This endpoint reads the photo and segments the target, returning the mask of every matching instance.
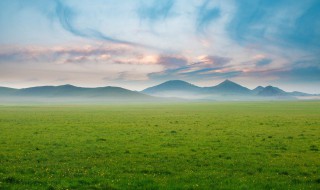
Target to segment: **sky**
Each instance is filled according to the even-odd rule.
[[[270,85],[276,86],[288,91],[300,91],[320,94],[320,0],[314,0],[151,0],[0,0],[0,86],[20,88],[33,86],[69,84],[86,87],[109,86],[118,86],[133,90],[138,90],[170,80],[183,80],[201,86],[213,86],[228,79],[250,88],[254,88],[259,85],[265,86]]]

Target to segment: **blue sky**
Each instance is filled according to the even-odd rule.
[[[251,88],[260,85],[274,85],[289,91],[298,90],[320,94],[320,1],[316,0],[295,1],[291,0],[181,0],[91,0],[0,0],[0,86],[23,87],[42,85],[74,84],[80,86],[120,86],[134,90],[139,90],[168,80],[181,79],[202,86],[212,86],[224,80],[229,79]]]

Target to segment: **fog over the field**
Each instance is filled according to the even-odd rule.
[[[160,0],[91,0],[0,0],[0,86],[16,87],[17,88],[44,85],[56,85],[69,84],[92,87],[99,86],[119,86],[133,90],[141,90],[168,80],[178,79],[187,81],[200,86],[213,86],[227,78],[251,88],[270,85],[277,86],[287,91],[295,90],[312,93],[320,93],[320,1],[316,0],[295,1],[289,0],[215,0]]]

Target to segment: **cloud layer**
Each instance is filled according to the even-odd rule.
[[[320,2],[316,0],[297,1],[283,0],[258,1],[254,0],[238,1],[234,0],[228,1],[191,0],[187,2],[183,0],[168,0],[158,1],[154,0],[124,1],[111,0],[107,2],[100,0],[89,1],[81,0],[54,0],[50,1],[32,0],[28,1],[18,0],[2,0],[0,4],[0,75],[0,86],[26,86],[49,83],[54,84],[73,83],[93,86],[106,85],[116,85],[138,89],[170,79],[181,79],[202,85],[213,85],[227,78],[240,82],[252,87],[259,84],[267,85],[269,84],[278,85],[289,90],[295,90],[301,88],[306,91],[320,94],[320,39]],[[294,84],[299,85],[294,89]]]

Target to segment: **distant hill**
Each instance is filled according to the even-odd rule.
[[[52,86],[42,86],[19,89],[0,87],[0,101],[13,100],[24,100],[31,101],[41,99],[45,101],[49,99],[52,100],[83,101],[102,101],[106,100],[111,101],[157,101],[161,100],[166,101],[179,101],[187,99],[211,101],[214,100],[259,100],[282,99],[294,99],[297,97],[305,99],[310,99],[319,98],[319,95],[314,95],[296,91],[292,92],[286,92],[279,88],[271,86],[264,87],[259,86],[252,90],[238,84],[230,80],[226,80],[215,86],[207,87],[200,87],[181,80],[171,80],[155,86],[147,88],[141,92],[133,91],[118,87],[106,86],[108,87],[87,88],[70,85]]]
[[[270,86],[268,86],[266,87],[257,94],[257,95],[262,96],[289,96],[289,93],[286,92],[276,87]]]
[[[196,96],[202,93],[202,88],[187,82],[179,80],[171,80],[160,84],[146,89],[142,91],[142,93],[155,96],[166,97],[172,97],[187,98],[191,98]]]
[[[217,98],[228,95],[229,96],[242,95],[240,96],[247,95],[251,95],[251,90],[229,80],[226,80],[219,84],[215,86],[209,87],[200,87],[181,80],[171,80],[152,87],[146,89],[141,92],[143,93],[155,96],[164,97],[177,97],[191,99],[210,99]]]
[[[226,80],[221,83],[217,85],[212,87],[208,87],[204,88],[206,92],[210,93],[226,95],[250,95],[251,91],[251,90],[236,83],[229,80]]]
[[[61,86],[43,86],[35,87],[20,89],[9,89],[1,87],[0,89],[0,93],[2,97],[6,96],[12,99],[15,98],[53,98],[58,99],[67,98],[88,99],[111,100],[150,100],[155,98],[135,91],[131,91],[123,88],[117,87],[110,87],[86,88],[78,87],[70,85],[63,85]]]
[[[12,94],[18,90],[16,89],[4,87],[0,87],[0,96],[4,96]]]
[[[270,86],[265,87],[259,86],[252,90],[249,89],[230,80],[226,80],[215,86],[207,87],[200,87],[181,80],[171,80],[152,87],[146,89],[141,92],[152,96],[165,97],[172,97],[192,99],[217,100],[257,100],[274,98],[279,99],[291,99],[297,96],[313,96],[310,94],[299,92],[286,92],[276,87]]]
[[[296,91],[288,93],[293,96],[318,96],[316,95],[310,94]]]
[[[252,90],[252,94],[255,95],[256,95],[265,89],[263,88],[265,87],[259,86],[257,87],[256,88]]]

